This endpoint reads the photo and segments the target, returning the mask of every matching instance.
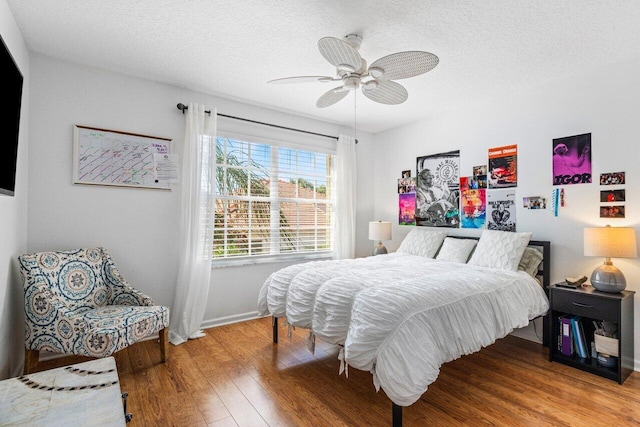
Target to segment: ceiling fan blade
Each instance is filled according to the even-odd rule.
[[[340,80],[331,77],[325,76],[297,76],[293,77],[289,77],[276,79],[268,81],[267,83],[282,84],[300,83],[321,82],[335,81]]]
[[[395,82],[388,80],[381,80],[374,82],[378,84],[371,84],[363,85],[362,90],[363,94],[368,98],[376,102],[389,105],[393,105],[400,104],[406,101],[408,97],[408,92],[403,86]]]
[[[336,103],[346,97],[350,90],[343,90],[342,86],[335,88],[330,90],[323,94],[318,100],[316,104],[317,108],[324,108],[332,105]]]
[[[362,67],[363,60],[358,51],[352,46],[346,42],[340,39],[332,37],[324,37],[318,41],[318,47],[320,52],[325,59],[337,68],[346,65],[352,68],[356,71]]]
[[[413,77],[427,72],[433,69],[439,62],[439,58],[435,55],[428,52],[418,51],[407,51],[405,52],[400,52],[385,56],[373,62],[369,67],[370,73],[373,77],[379,80],[395,80]],[[378,74],[378,70],[382,70],[382,74]]]

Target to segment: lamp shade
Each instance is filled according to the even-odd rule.
[[[635,229],[630,227],[612,227],[608,225],[605,227],[584,229],[584,256],[597,256],[606,258],[604,264],[595,269],[591,275],[590,281],[592,286],[598,291],[616,293],[623,291],[626,286],[626,279],[623,273],[618,268],[613,265],[611,258],[633,258],[637,257],[637,253]]]
[[[391,222],[383,221],[370,221],[369,224],[369,240],[375,240],[380,241],[387,240],[391,240],[392,236],[391,229],[392,231]]]
[[[609,258],[637,258],[637,249],[635,228],[629,227],[612,227],[608,225],[606,227],[588,228],[584,228],[584,256],[595,256]]]

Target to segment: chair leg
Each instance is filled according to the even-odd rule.
[[[25,349],[25,358],[23,372],[24,375],[36,372],[39,358],[39,350]]]
[[[166,358],[168,343],[168,328],[164,328],[159,331],[159,340],[161,357],[161,361],[163,364],[166,360]]]

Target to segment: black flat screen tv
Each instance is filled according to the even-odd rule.
[[[17,163],[19,130],[20,126],[20,116],[23,82],[23,76],[1,36],[0,37],[0,82],[3,103],[7,112],[0,115],[0,195],[14,196],[15,190]]]

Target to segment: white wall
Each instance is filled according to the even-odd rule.
[[[5,0],[0,0],[0,33],[23,75],[23,95],[22,99],[15,196],[0,195],[0,380],[20,374],[24,355],[22,343],[24,326],[22,285],[16,257],[27,249],[28,158],[29,88],[29,58],[26,46]],[[17,343],[11,345],[6,343]]]
[[[448,113],[375,135],[375,167],[378,172],[373,185],[381,191],[376,194],[374,213],[375,218],[397,221],[397,179],[403,169],[416,170],[416,157],[457,149],[461,151],[460,167],[462,175],[472,175],[472,166],[487,164],[487,148],[513,144],[518,144],[517,231],[532,231],[534,239],[552,241],[552,282],[560,281],[567,277],[588,275],[604,260],[583,257],[582,234],[584,227],[605,225],[638,227],[640,220],[640,176],[638,162],[640,155],[640,58],[579,76],[461,107]],[[560,209],[558,217],[554,217],[553,210],[524,210],[521,197],[540,196],[550,198],[552,191],[552,139],[590,132],[592,136],[592,161],[594,178],[605,172],[626,171],[626,219],[599,219],[599,191],[605,188],[597,183],[564,186],[566,206]],[[617,259],[613,262],[625,273],[629,290],[640,291],[640,260]],[[394,225],[393,240],[386,246],[395,249],[411,228]],[[635,331],[640,330],[640,296],[635,297]],[[481,231],[456,229],[451,234],[479,235]],[[635,339],[636,368],[640,352],[640,339]]]
[[[72,184],[72,133],[74,124],[145,134],[174,139],[174,152],[181,153],[184,133],[184,118],[176,107],[177,103],[197,102],[214,107],[221,113],[330,135],[351,134],[351,130],[340,126],[211,96],[149,81],[85,67],[39,55],[32,55],[32,77],[30,181],[28,251],[67,249],[97,245],[106,247],[125,278],[160,304],[172,306],[178,263],[176,257],[177,232],[180,218],[180,187],[176,186],[170,191]],[[249,266],[213,269],[212,283],[204,324],[209,326],[256,315],[258,290],[270,273],[287,264],[274,263]],[[358,255],[368,254],[370,243],[366,238],[368,222],[372,217],[372,182],[361,178],[358,195]],[[366,178],[371,171],[373,137],[358,131],[358,174]],[[238,123],[220,117],[217,128],[238,127]],[[255,129],[253,124],[244,127]]]

